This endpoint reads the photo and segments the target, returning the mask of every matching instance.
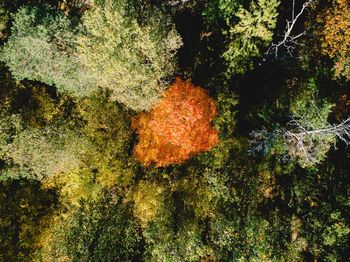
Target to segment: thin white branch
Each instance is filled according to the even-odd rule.
[[[287,128],[280,128],[269,132],[264,128],[258,131],[254,131],[251,133],[252,139],[250,152],[268,152],[272,142],[278,137],[282,138],[283,143],[286,147],[287,153],[284,157],[284,159],[290,158],[297,159],[302,166],[312,165],[319,162],[323,155],[332,145],[336,148],[336,140],[337,138],[348,146],[350,145],[350,117],[338,124],[332,125],[328,124],[323,128],[314,128],[311,124],[307,127],[303,126],[297,119],[292,118],[287,125]]]
[[[295,0],[293,0],[292,19],[291,21],[287,20],[286,23],[286,27],[283,35],[281,36],[284,38],[277,43],[272,43],[272,44],[269,48],[266,53],[266,55],[271,55],[269,54],[274,53],[276,58],[278,57],[278,52],[281,47],[285,47],[286,48],[288,53],[292,56],[292,53],[295,48],[295,45],[298,45],[297,39],[304,35],[305,35],[305,31],[296,35],[291,35],[294,27],[296,24],[298,20],[307,8],[308,7],[316,0],[309,0],[303,4],[301,9],[297,15],[295,17]]]

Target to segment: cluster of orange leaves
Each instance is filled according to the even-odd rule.
[[[334,69],[335,71],[335,77],[344,76],[350,80],[350,0],[334,0],[333,4],[330,8],[326,7],[323,12],[320,13],[317,18],[318,23],[322,25],[322,28],[318,35],[321,41],[321,49],[323,53],[336,60]]]
[[[139,141],[134,150],[134,154],[137,160],[147,166],[153,163],[158,167],[164,167],[176,163],[180,163],[201,152],[210,150],[219,141],[218,132],[211,123],[217,114],[215,101],[209,97],[205,90],[192,84],[189,80],[185,81],[179,78],[177,78],[174,84],[169,87],[164,93],[163,97],[157,105],[149,113],[140,113],[137,117],[132,120],[132,126],[139,135]]]

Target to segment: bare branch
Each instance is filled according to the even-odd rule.
[[[324,154],[330,147],[333,141],[333,146],[335,146],[336,138],[340,139],[342,141],[348,146],[350,143],[350,116],[349,118],[340,123],[341,124],[333,125],[328,124],[326,127],[318,129],[308,130],[300,124],[297,120],[293,119],[289,122],[289,130],[284,131],[284,140],[288,145],[289,155],[294,158],[299,158],[304,165],[312,164],[316,163],[320,161],[320,154]]]
[[[297,15],[295,17],[295,0],[293,0],[292,19],[293,20],[286,20],[286,27],[283,35],[281,36],[284,38],[277,43],[272,43],[272,44],[269,48],[265,54],[270,55],[271,53],[275,53],[274,54],[277,59],[278,55],[279,49],[284,47],[291,56],[296,45],[301,45],[296,40],[307,33],[305,31],[296,35],[292,35],[292,32],[294,27],[298,20],[304,12],[312,3],[316,1],[317,0],[309,0],[307,1],[303,4],[301,9]]]
[[[286,146],[287,153],[284,157],[284,159],[290,158],[297,159],[301,166],[307,166],[315,164],[321,161],[325,154],[333,144],[336,149],[336,142],[337,138],[348,146],[350,145],[350,117],[338,124],[332,125],[328,124],[323,128],[316,128],[312,129],[304,127],[297,119],[293,118],[289,121],[286,128],[280,128],[269,132],[264,128],[258,131],[254,131],[250,134],[252,136],[250,153],[261,152],[266,153],[274,140],[281,138],[281,142]]]

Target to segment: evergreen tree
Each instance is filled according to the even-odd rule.
[[[273,31],[276,25],[277,17],[277,8],[280,2],[277,0],[259,0],[255,3],[253,0],[248,11],[242,7],[235,13],[238,21],[235,25],[231,26],[228,32],[230,40],[227,46],[227,49],[223,55],[227,63],[229,69],[229,73],[243,73],[253,67],[253,59],[260,57],[264,47],[265,47],[272,41]]]

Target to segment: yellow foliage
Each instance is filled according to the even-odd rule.
[[[164,188],[157,184],[150,182],[142,181],[130,192],[129,197],[134,203],[134,216],[139,219],[143,228],[145,228],[150,221],[156,216],[157,212],[160,208],[164,200],[163,191],[164,193]]]
[[[68,174],[59,174],[46,178],[43,182],[43,188],[54,188],[58,189],[61,204],[65,206],[73,205],[78,206],[81,199],[93,199],[97,200],[103,187],[99,184],[95,182],[94,174],[88,170],[84,169],[78,169]]]
[[[70,257],[57,257],[53,254],[52,245],[52,241],[60,241],[53,238],[54,231],[59,225],[61,223],[71,215],[69,210],[74,210],[73,206],[77,207],[80,206],[80,201],[89,199],[98,200],[102,195],[101,191],[103,190],[104,186],[108,186],[108,183],[113,183],[113,173],[100,173],[104,176],[96,178],[94,173],[87,169],[79,168],[68,174],[61,173],[48,177],[42,181],[42,187],[56,189],[59,194],[60,203],[62,207],[61,212],[60,211],[53,215],[47,218],[42,222],[40,234],[38,231],[38,236],[35,244],[38,250],[40,251],[36,260],[52,262],[52,260],[48,257],[55,257],[56,261],[63,261],[61,262],[71,261]],[[56,234],[54,238],[58,238]]]
[[[67,216],[64,212],[59,215],[54,215],[48,218],[45,222],[45,226],[41,226],[41,230],[37,238],[36,245],[38,252],[33,258],[33,261],[54,262],[64,262],[73,261],[68,257],[61,257],[55,256],[52,247],[52,241],[60,241],[55,234],[54,238],[54,231],[57,227]],[[54,261],[50,258],[55,257]]]
[[[321,30],[317,33],[319,38],[321,42],[321,50],[323,54],[327,55],[331,58],[335,58],[334,74],[337,78],[343,76],[350,80],[350,8],[348,0],[335,0],[333,6],[329,7],[331,8],[326,7],[323,12],[320,13],[317,18],[317,22],[321,25]]]
[[[102,165],[98,167],[98,171],[97,175],[96,180],[101,186],[108,188],[114,186],[118,184],[119,185],[127,186],[131,184],[135,174],[133,168],[125,165],[119,160],[114,160],[113,162],[108,165]]]
[[[276,177],[275,173],[267,169],[264,169],[259,172],[260,173],[259,178],[259,189],[258,191],[263,198],[271,198],[275,197],[277,193],[276,192],[278,191],[276,187],[277,187]],[[275,168],[278,169],[278,168],[279,167]]]
[[[32,127],[40,127],[44,124],[51,123],[55,116],[61,113],[61,107],[65,100],[64,98],[60,99],[58,103],[54,101],[47,92],[46,87],[44,86],[40,86],[34,85],[36,86],[30,86],[31,94],[30,99],[30,105],[34,109],[26,113],[28,118],[28,121]]]
[[[347,0],[336,0],[334,4],[331,8],[327,8],[322,12],[321,12],[317,18],[319,23],[323,23],[323,27],[321,32],[318,33],[321,38],[321,45],[323,53],[328,55],[332,58],[342,54],[348,53],[350,45],[350,8]]]
[[[178,191],[183,195],[185,204],[193,208],[196,217],[200,217],[204,218],[209,216],[210,217],[214,217],[214,212],[213,208],[214,206],[212,202],[215,197],[215,193],[208,187],[208,183],[201,177],[191,176],[193,177],[186,177],[178,182],[176,186]]]

